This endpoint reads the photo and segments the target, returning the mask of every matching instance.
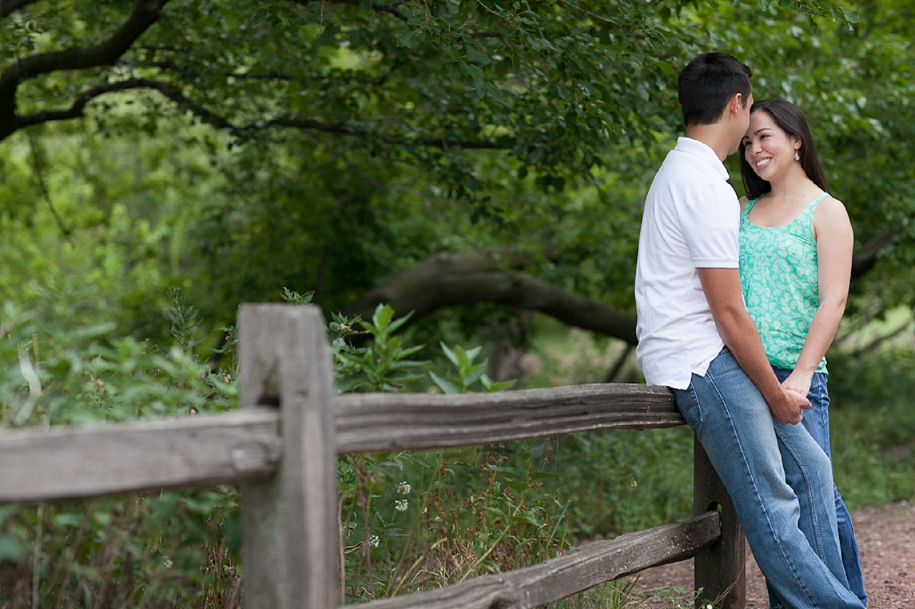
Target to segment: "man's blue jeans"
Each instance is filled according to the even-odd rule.
[[[730,495],[752,551],[762,572],[785,605],[791,609],[862,609],[865,605],[849,590],[841,560],[834,503],[834,487],[830,460],[802,425],[781,425],[773,420],[765,400],[728,351],[724,349],[710,365],[705,376],[693,375],[690,386],[684,390],[674,390],[677,406],[703,446]]]
[[[863,581],[862,567],[853,525],[849,512],[836,487],[834,493],[838,532],[843,567],[847,578],[850,590],[866,605],[868,600]],[[831,459],[831,452],[829,434],[829,419],[828,408],[830,403],[825,374],[818,373],[813,376],[810,390],[807,396],[813,407],[804,412],[803,425],[811,436]],[[786,369],[773,367],[776,377],[783,382],[792,372]],[[777,607],[779,598],[770,587],[770,607]]]

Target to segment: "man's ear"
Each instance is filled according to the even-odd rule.
[[[740,114],[744,107],[744,99],[742,93],[736,93],[730,100],[727,107],[729,112],[735,116]]]

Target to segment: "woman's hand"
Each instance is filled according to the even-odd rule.
[[[787,389],[803,396],[807,396],[811,387],[813,373],[802,372],[795,368],[782,384]]]

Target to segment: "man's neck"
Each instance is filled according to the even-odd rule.
[[[730,152],[730,143],[731,137],[721,123],[716,123],[709,125],[691,125],[687,127],[686,137],[702,142],[711,148],[715,153],[719,159],[723,162]]]

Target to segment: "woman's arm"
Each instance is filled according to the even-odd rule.
[[[819,296],[820,303],[811,324],[801,353],[794,370],[785,382],[785,386],[807,395],[813,374],[833,340],[844,312],[849,288],[854,238],[853,231],[846,209],[842,203],[830,197],[820,202],[814,215],[814,234],[817,244]]]

